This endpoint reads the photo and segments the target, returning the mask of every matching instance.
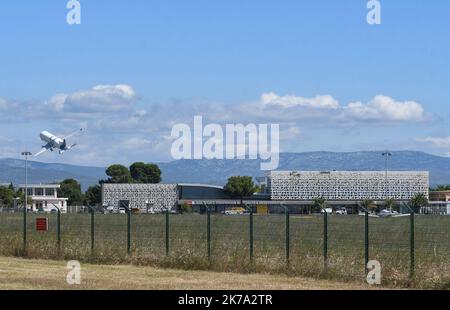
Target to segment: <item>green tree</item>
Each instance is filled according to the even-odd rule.
[[[241,206],[243,206],[243,199],[252,196],[259,188],[253,183],[253,178],[249,176],[234,176],[229,178],[227,183],[224,188],[227,193],[234,197],[238,197],[241,202]]]
[[[363,209],[370,211],[368,212],[373,212],[377,211],[378,207],[374,201],[370,199],[364,199],[361,203],[361,207],[365,208]]]
[[[425,194],[421,193],[419,193],[410,199],[409,203],[410,207],[414,210],[415,213],[419,213],[421,208],[427,206],[429,202],[428,199]]]
[[[101,198],[102,200],[101,193],[101,187],[100,185],[97,185],[89,187],[85,194],[85,201],[86,205],[91,206],[95,206],[101,204]]]
[[[67,179],[60,183],[60,189],[58,189],[58,195],[59,197],[68,198],[68,204],[71,205],[79,205],[83,204],[84,199],[80,183],[77,181],[73,179]]]
[[[397,204],[396,200],[392,198],[389,198],[385,200],[384,205],[386,209],[391,210],[396,208]]]
[[[23,189],[18,189],[15,193],[14,197],[19,199],[19,203],[22,207],[24,205],[25,199],[25,190]],[[32,200],[30,196],[28,196],[28,205],[30,205],[32,204]]]
[[[129,171],[128,168],[122,165],[114,164],[116,165],[112,165],[107,168],[106,173],[110,178],[105,182],[107,183],[130,183],[131,181],[131,176]]]
[[[327,200],[323,197],[319,197],[314,199],[313,204],[315,212],[320,212],[327,207]]]
[[[430,191],[446,191],[450,190],[450,185],[439,185],[435,188],[430,188]]]
[[[161,171],[157,165],[153,164],[146,164],[142,162],[137,162],[130,166],[130,175],[136,182],[148,184],[156,184],[161,182]]]
[[[0,206],[5,207],[10,207],[12,206],[15,194],[13,190],[8,187],[0,186]]]
[[[186,204],[188,203],[183,203],[181,206],[180,210],[182,214],[187,213],[193,213],[193,209],[192,205]]]

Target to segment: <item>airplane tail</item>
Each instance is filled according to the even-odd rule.
[[[77,144],[74,144],[68,147],[65,147],[65,148],[59,151],[59,154],[63,154],[68,151],[75,147]]]

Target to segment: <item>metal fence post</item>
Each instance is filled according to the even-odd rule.
[[[25,202],[24,210],[23,215],[23,250],[24,254],[26,253],[27,245],[27,203]]]
[[[410,265],[410,278],[413,279],[415,275],[415,214],[413,210],[412,211],[410,217],[410,260],[411,258]]]
[[[250,210],[249,221],[249,247],[250,261],[253,262],[254,255],[254,251],[253,244],[254,246],[253,233],[253,208],[249,208],[247,207],[248,210]]]
[[[289,267],[290,261],[290,213],[288,208],[286,208],[286,258],[287,264]]]
[[[403,205],[405,206],[409,209],[410,213],[410,227],[409,231],[410,243],[410,279],[413,279],[415,276],[415,212],[413,208],[412,208],[407,204]]]
[[[127,211],[127,253],[130,254],[131,252],[131,210],[128,206]]]
[[[61,249],[61,212],[60,208],[57,207],[57,212],[58,210],[57,217],[57,238],[58,250],[60,253]]]
[[[208,260],[211,260],[211,211],[209,206],[205,205],[207,209],[207,250]]]
[[[410,275],[413,279],[416,272],[415,267],[416,267],[415,258],[415,244],[414,227],[415,215],[413,211],[411,214],[410,228],[410,232],[411,250],[411,266]]]
[[[366,275],[368,272],[369,254],[369,214],[368,210],[365,210],[365,267]]]
[[[166,256],[169,256],[169,227],[169,209],[167,209],[166,212],[166,243]]]
[[[285,231],[286,235],[285,236],[285,244],[286,256],[286,260],[288,267],[290,264],[290,215],[289,208],[284,205],[280,205],[284,208],[285,214],[285,226],[286,224]]]
[[[328,262],[328,216],[327,211],[328,210],[324,209],[324,227],[323,231],[324,235],[323,237],[324,239],[323,250],[324,264],[325,268],[327,268]]]
[[[91,255],[94,251],[95,243],[95,209],[94,207],[90,207],[91,215]]]

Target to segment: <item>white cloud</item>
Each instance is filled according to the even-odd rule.
[[[77,114],[94,113],[117,112],[131,108],[132,104],[137,100],[137,96],[133,88],[128,85],[99,85],[87,90],[80,91],[70,94],[58,94],[51,98],[48,104],[56,111],[73,113]]]
[[[423,107],[418,103],[414,101],[410,101],[400,102],[390,97],[382,95],[378,95],[368,102],[369,103],[355,102],[349,103],[343,110],[345,118],[364,121],[364,120],[377,121],[423,121],[425,118],[425,112]]]
[[[0,109],[2,109],[3,110],[8,108],[8,102],[2,98],[0,98]]]
[[[292,95],[282,96],[277,95],[276,93],[271,92],[262,94],[261,99],[261,103],[264,105],[272,105],[279,106],[285,108],[289,108],[299,106],[304,107],[324,109],[337,109],[340,107],[339,102],[329,95],[319,95],[313,98],[308,98],[297,96]]]
[[[57,133],[82,127],[88,129],[84,135],[78,139],[80,149],[86,145],[82,152],[67,153],[65,158],[72,162],[92,164],[106,164],[117,159],[123,162],[144,158],[148,160],[160,160],[169,159],[171,143],[170,135],[172,126],[178,123],[192,124],[195,115],[203,116],[204,124],[215,123],[222,125],[229,123],[280,124],[280,137],[283,142],[282,148],[297,151],[300,141],[311,135],[311,130],[319,129],[334,130],[343,126],[388,126],[392,124],[423,121],[427,119],[424,109],[420,104],[414,101],[398,101],[387,96],[379,95],[367,102],[355,102],[345,105],[340,103],[330,95],[320,95],[310,98],[293,95],[281,96],[275,93],[264,93],[252,102],[231,104],[216,103],[202,99],[176,100],[158,103],[138,103],[138,96],[131,85],[98,85],[86,90],[58,94],[45,101],[16,101],[0,98],[0,120],[4,123],[20,124],[34,122],[38,125],[36,131],[47,129]],[[434,138],[428,137],[423,142],[450,147],[450,138]],[[25,139],[36,144],[34,148],[39,149],[40,142],[33,133]],[[6,149],[0,156],[6,156]],[[17,153],[22,147],[17,146]]]
[[[137,147],[141,147],[146,145],[151,144],[151,141],[147,139],[138,137],[132,137],[126,140],[125,140],[123,144],[128,148],[130,148],[132,149]]]
[[[442,148],[449,148],[450,146],[450,137],[424,137],[426,138],[422,138],[416,139],[420,142],[430,143],[431,144],[437,147]]]

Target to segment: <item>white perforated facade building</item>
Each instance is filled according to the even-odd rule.
[[[378,200],[383,200],[387,198],[391,198],[404,201],[408,200],[418,193],[422,193],[428,197],[429,193],[429,172],[397,171],[389,171],[386,178],[385,172],[381,171],[328,171],[324,172],[314,171],[274,171],[267,174],[267,187],[272,200],[313,200],[319,197],[323,197],[328,200],[341,201],[351,201],[367,199]]]
[[[175,184],[103,184],[102,189],[102,195],[103,205],[113,206],[118,208],[120,201],[126,201],[131,209],[139,209],[146,212],[150,211],[153,212],[159,212],[167,210],[176,210],[178,199],[178,186]]]

